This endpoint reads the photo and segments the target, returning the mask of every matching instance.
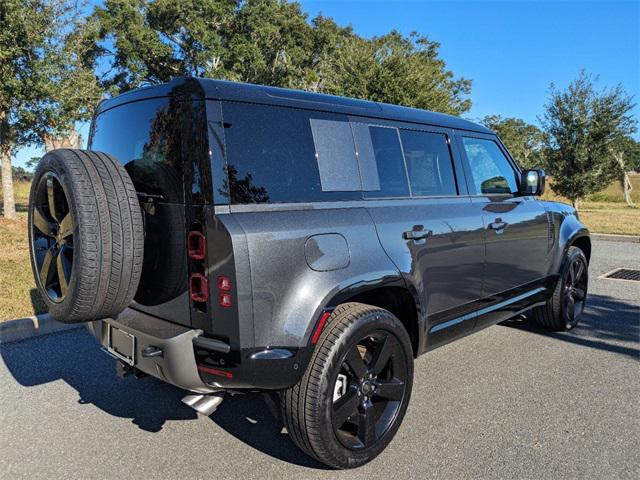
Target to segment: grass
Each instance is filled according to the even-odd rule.
[[[34,281],[30,265],[27,235],[27,209],[30,184],[26,182],[15,182],[14,189],[18,218],[14,220],[0,219],[0,290],[0,321],[9,319],[34,315],[45,311],[45,306],[35,287]]]
[[[13,318],[29,316],[45,312],[45,307],[35,287],[30,265],[27,236],[27,207],[30,184],[26,182],[16,182],[14,186],[18,219],[13,221],[0,218],[0,291],[0,321]],[[640,235],[640,208],[630,208],[625,205],[621,187],[617,182],[606,189],[589,197],[579,208],[579,217],[593,233],[604,233]],[[640,174],[632,177],[634,187],[633,200],[640,206]],[[560,197],[549,188],[544,198],[569,203],[567,199]],[[0,208],[2,203],[0,189]],[[552,188],[552,180],[548,185]]]

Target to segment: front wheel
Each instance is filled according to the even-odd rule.
[[[347,303],[336,308],[322,334],[305,374],[299,383],[281,394],[284,423],[293,441],[306,453],[334,468],[354,468],[371,461],[389,444],[400,426],[410,399],[413,376],[413,357],[410,339],[402,323],[389,311],[358,303]]]
[[[570,330],[578,324],[583,314],[586,303],[588,287],[588,262],[582,250],[576,247],[570,247],[567,251],[561,272],[552,297],[542,306],[533,309],[533,318],[538,325],[549,330],[558,331]]]

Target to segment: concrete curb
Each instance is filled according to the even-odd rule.
[[[53,333],[82,328],[85,324],[68,324],[57,322],[49,314],[44,314],[35,316],[0,322],[0,345],[46,335]]]
[[[631,243],[640,243],[640,236],[628,235],[606,234],[593,233],[590,235],[592,239],[603,241],[609,241]]]

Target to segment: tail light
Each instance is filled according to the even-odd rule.
[[[203,275],[199,273],[193,273],[190,277],[189,285],[191,300],[198,302],[207,302],[209,296],[208,291],[208,282],[207,278]]]
[[[204,260],[206,255],[206,239],[204,235],[200,232],[195,230],[188,233],[188,255],[190,259],[197,260]]]

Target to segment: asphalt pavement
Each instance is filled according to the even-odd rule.
[[[153,379],[116,378],[113,360],[101,352],[91,336],[84,329],[62,332],[0,346],[0,478],[61,478],[228,479],[347,478],[351,479],[454,478],[627,478],[640,479],[640,283],[601,279],[600,275],[617,267],[640,267],[640,243],[595,242],[590,272],[590,296],[586,316],[579,327],[569,333],[550,333],[537,329],[525,320],[516,320],[490,328],[420,357],[416,362],[416,374],[412,400],[401,429],[387,450],[370,465],[346,473],[328,470],[296,449],[260,393],[228,398],[211,417],[200,417],[179,401],[185,392]]]

